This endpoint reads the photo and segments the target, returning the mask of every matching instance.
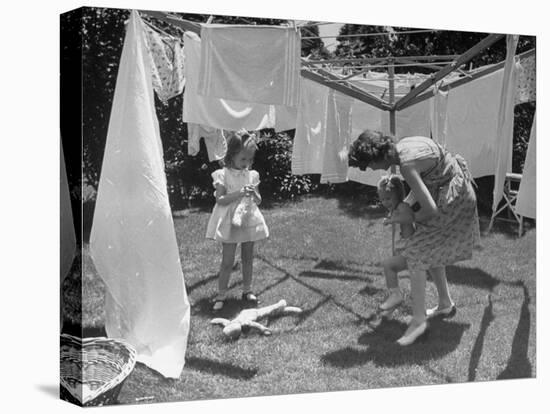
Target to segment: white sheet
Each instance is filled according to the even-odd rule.
[[[200,150],[200,141],[201,137],[204,139],[207,150],[209,161],[216,161],[224,158],[227,150],[227,145],[223,130],[197,124],[189,123],[187,124],[188,136],[188,155],[196,156]]]
[[[201,39],[193,33],[185,33],[184,38],[185,68],[186,87],[184,92],[183,111],[183,121],[226,130],[238,130],[243,128],[249,130],[257,130],[267,128],[274,128],[277,132],[296,128],[297,107],[290,107],[282,105],[271,105],[243,102],[202,96],[198,94],[201,62]]]
[[[507,172],[511,172],[512,168],[513,133],[514,117],[514,104],[516,92],[516,87],[517,73],[515,57],[515,53],[519,37],[518,35],[506,35],[507,51],[504,69],[503,80],[501,89],[495,143],[496,143],[495,170],[495,181],[493,195],[493,213],[497,209],[503,195],[505,178]]]
[[[246,102],[293,106],[297,105],[299,97],[300,62],[301,45],[300,32],[293,27],[203,24],[201,28],[202,49],[201,54],[201,65],[199,85],[199,94],[208,97],[222,98]]]
[[[348,165],[348,148],[351,142],[352,122],[352,98],[330,88],[328,99],[326,121],[326,134],[322,173],[320,179],[320,183],[341,183],[347,181]]]
[[[322,173],[325,146],[327,104],[329,89],[320,84],[304,78],[302,82],[300,101],[297,118],[297,124],[293,144],[291,167],[292,173],[296,175],[307,174],[318,174]]]
[[[475,178],[494,174],[497,143],[496,136],[498,120],[498,111],[503,78],[503,69],[477,79],[449,91],[447,103],[447,131],[445,139],[446,147],[451,153],[462,155],[467,162],[471,173]],[[434,128],[433,135],[438,133]]]
[[[535,219],[536,217],[536,113],[532,127],[525,161],[516,204],[516,210],[518,214]]]
[[[150,63],[147,53],[141,19],[136,11],[132,11],[127,28],[120,64],[109,125],[90,242],[90,251],[97,270],[106,284],[107,290],[105,309],[107,335],[111,337],[124,339],[136,348],[138,355],[137,359],[166,377],[178,378],[184,365],[189,327],[189,307],[167,192],[162,147],[154,104]]]

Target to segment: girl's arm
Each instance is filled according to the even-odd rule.
[[[416,201],[419,202],[421,208],[418,212],[414,213],[414,222],[420,222],[425,221],[437,215],[438,209],[436,204],[423,181],[419,173],[414,165],[401,166],[400,170],[407,183],[416,197]]]
[[[221,205],[227,205],[243,197],[246,193],[246,187],[244,187],[239,191],[228,193],[226,189],[223,185],[219,184],[215,184],[215,192],[216,202]]]
[[[250,185],[250,190],[256,204],[261,204],[262,200],[261,196],[259,192],[258,187],[257,185]]]

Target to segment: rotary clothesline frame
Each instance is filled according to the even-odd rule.
[[[464,76],[440,87],[440,90],[448,90],[465,84],[500,69],[504,66],[504,61],[479,70],[469,71],[462,70],[463,66],[484,50],[505,37],[505,34],[491,34],[460,55],[410,56],[394,57],[343,59],[311,60],[302,58],[301,76],[305,78],[321,84],[353,98],[383,110],[390,112],[390,126],[396,112],[423,101],[433,96],[431,88],[451,73],[457,71]],[[322,67],[332,63],[352,63],[375,64],[379,67],[387,67],[389,75],[388,80],[390,93],[387,100],[378,97],[349,82],[353,77],[361,75],[367,71],[366,69],[345,78],[339,76]],[[426,67],[437,70],[426,79],[406,94],[398,99],[395,98],[395,67],[401,64]],[[185,31],[190,31],[200,36],[201,24],[183,19],[165,12],[155,11],[139,11],[144,15],[152,17],[177,27]],[[437,66],[438,60],[450,60],[443,68]],[[533,49],[518,55],[523,58],[535,53]],[[418,61],[434,62],[429,66]],[[390,130],[391,134],[395,134],[395,130]]]

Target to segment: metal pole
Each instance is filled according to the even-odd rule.
[[[394,59],[389,59],[388,63],[389,63],[388,71],[389,77],[389,103],[392,108],[389,112],[390,122],[390,134],[395,138],[396,130],[396,121],[395,114],[396,112],[394,107],[395,97],[395,80]],[[392,223],[392,255],[395,255],[395,241],[396,225]],[[392,174],[396,173],[396,166],[392,164],[391,169]]]

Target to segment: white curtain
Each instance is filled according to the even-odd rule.
[[[189,327],[189,304],[186,293],[173,221],[167,193],[162,147],[154,103],[150,63],[141,19],[136,11],[132,11],[127,27],[111,113],[90,242],[90,251],[95,265],[107,288],[105,311],[107,336],[124,339],[136,348],[138,355],[137,359],[166,377],[178,378],[184,365]]]
[[[512,162],[513,129],[514,119],[514,106],[517,70],[516,71],[515,53],[519,37],[518,35],[506,35],[507,49],[501,93],[496,136],[497,150],[495,161],[495,182],[493,196],[493,212],[496,210],[503,195],[505,177],[507,172],[511,172]]]
[[[531,130],[527,153],[521,180],[519,190],[516,206],[516,212],[521,215],[535,219],[536,217],[536,113]]]

